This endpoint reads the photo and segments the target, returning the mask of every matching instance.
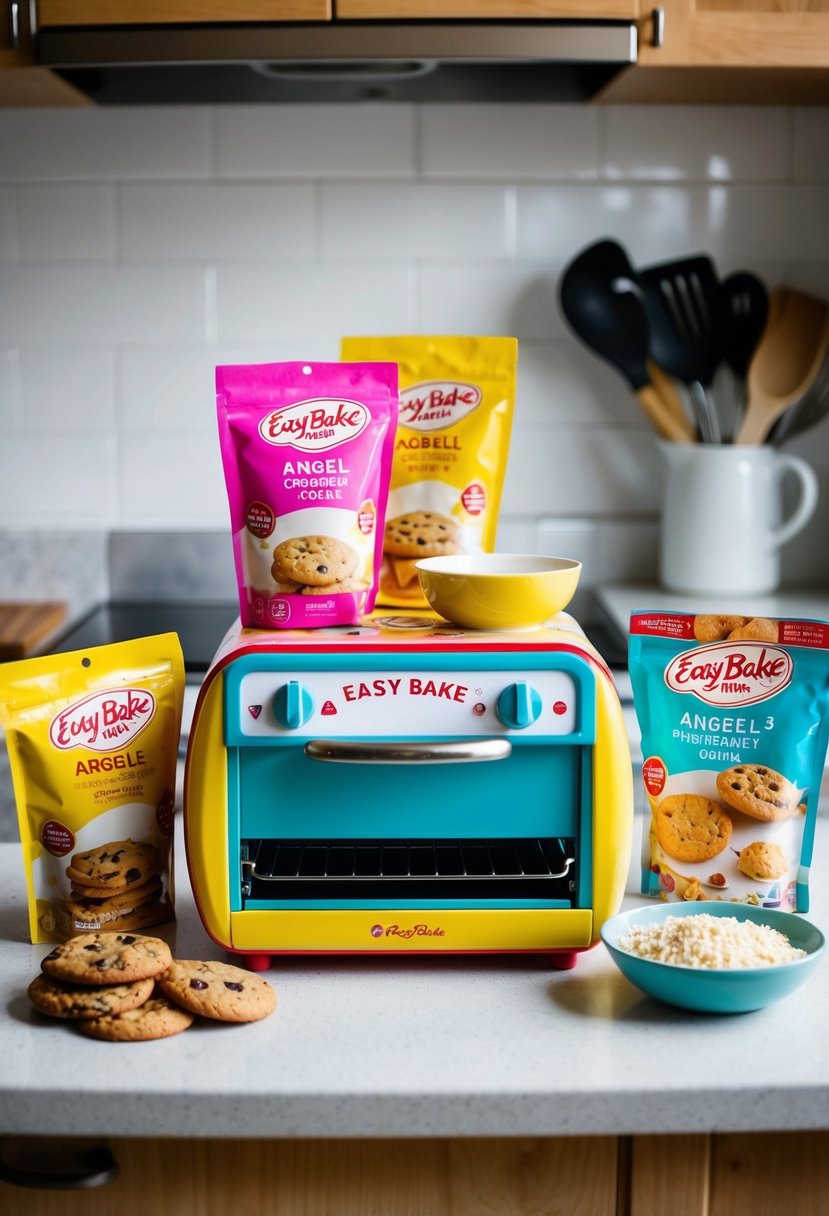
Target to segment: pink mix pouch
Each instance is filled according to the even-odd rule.
[[[353,624],[374,606],[380,565],[385,512],[398,410],[398,369],[395,363],[283,363],[219,366],[216,370],[217,407],[221,450],[229,501],[242,626],[264,628],[300,628]]]

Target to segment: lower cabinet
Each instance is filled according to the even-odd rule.
[[[758,1216],[790,1210],[800,1216],[823,1216],[829,1209],[829,1132],[621,1137],[522,1138],[435,1140],[114,1140],[108,1145],[118,1165],[118,1178],[105,1185],[79,1190],[49,1189],[0,1183],[0,1210],[35,1216],[113,1216],[240,1216],[665,1216]],[[43,1182],[52,1156],[64,1165],[74,1143],[80,1153],[93,1142],[7,1139],[1,1145],[3,1161],[41,1162]]]

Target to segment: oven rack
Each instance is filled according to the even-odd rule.
[[[500,894],[504,884],[539,883],[546,891],[552,883],[572,891],[575,860],[575,841],[567,838],[427,839],[393,839],[378,840],[252,839],[241,842],[242,894],[247,897],[258,890],[284,885],[287,891],[295,886],[353,888],[393,884],[439,888],[443,894],[471,894],[471,888],[491,886],[490,895]]]

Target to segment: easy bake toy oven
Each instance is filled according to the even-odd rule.
[[[224,949],[249,956],[250,966],[266,966],[272,954],[303,952],[547,952],[563,967],[598,940],[601,925],[621,903],[628,870],[632,823],[632,772],[626,732],[610,673],[576,627],[512,634],[464,633],[434,619],[387,617],[355,629],[265,632],[242,630],[226,639],[202,687],[192,726],[186,766],[184,820],[188,865],[197,905],[206,930]]]

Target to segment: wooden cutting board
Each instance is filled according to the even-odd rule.
[[[22,602],[18,603],[0,603],[0,662],[28,657],[42,641],[60,626],[67,614],[67,604],[59,602],[45,602],[33,603]]]

